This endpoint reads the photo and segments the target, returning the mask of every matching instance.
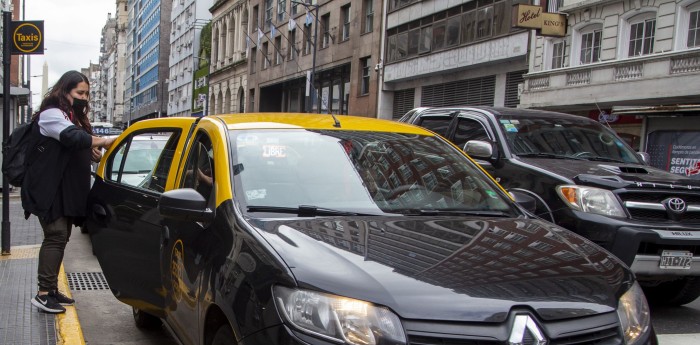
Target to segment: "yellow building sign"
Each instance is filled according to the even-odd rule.
[[[543,12],[543,8],[540,6],[521,4],[517,4],[513,6],[512,25],[513,27],[535,29],[538,31],[538,35],[548,36],[563,37],[566,35],[566,17],[564,14]]]

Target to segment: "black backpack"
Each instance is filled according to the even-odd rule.
[[[34,120],[32,122],[20,125],[14,129],[3,146],[2,151],[3,156],[2,163],[2,172],[4,176],[12,186],[21,187],[27,166],[35,159],[36,153],[42,150],[37,150],[36,139],[32,132],[34,126]]]

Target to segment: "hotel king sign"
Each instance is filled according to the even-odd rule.
[[[566,34],[566,17],[564,14],[543,12],[543,6],[518,4],[513,6],[513,21],[512,26],[522,28],[536,29],[539,35],[545,36],[564,37]]]

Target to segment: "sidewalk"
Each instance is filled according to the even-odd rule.
[[[9,203],[10,225],[10,255],[0,256],[0,307],[3,311],[0,315],[0,344],[13,345],[35,344],[39,345],[52,344],[85,344],[74,306],[66,307],[67,313],[55,315],[44,313],[32,306],[30,300],[35,295],[37,287],[37,272],[39,248],[43,239],[42,231],[38,219],[32,216],[25,221],[18,190],[10,191]],[[65,274],[62,268],[59,278],[59,287],[64,293],[70,294]]]

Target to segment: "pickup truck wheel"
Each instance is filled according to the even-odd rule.
[[[147,313],[135,307],[132,307],[132,310],[135,323],[138,328],[145,329],[155,329],[161,325],[161,320],[157,317],[153,315]]]
[[[231,329],[228,325],[224,325],[219,328],[215,334],[213,339],[210,345],[226,345],[233,344],[235,341],[233,333]]]
[[[680,306],[692,302],[700,296],[700,277],[685,277],[677,280],[661,283],[657,285],[642,285],[646,298],[651,305],[662,306]]]

